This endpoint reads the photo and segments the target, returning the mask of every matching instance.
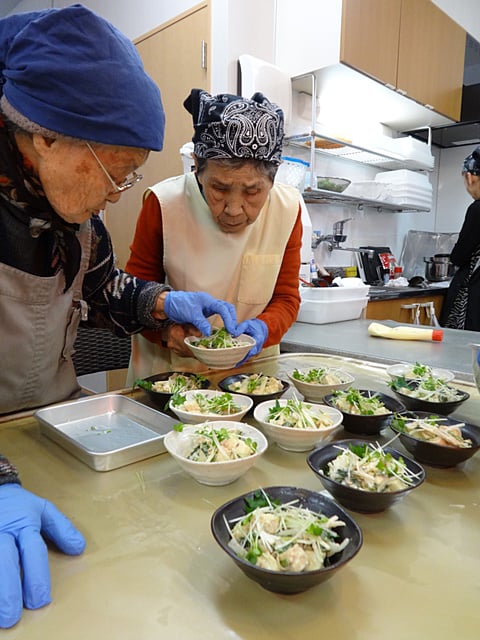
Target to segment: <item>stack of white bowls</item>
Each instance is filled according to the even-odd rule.
[[[383,200],[392,204],[397,204],[403,208],[422,209],[430,210],[432,206],[432,195],[433,191],[432,186],[426,174],[409,170],[394,170],[396,171],[381,172],[376,174],[375,181],[385,184],[386,189]]]

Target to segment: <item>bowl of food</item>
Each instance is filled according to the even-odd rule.
[[[403,363],[399,363],[386,367],[386,373],[393,379],[399,377],[403,377],[407,380],[416,380],[431,376],[437,379],[441,379],[445,382],[449,382],[454,379],[455,375],[453,372],[445,369],[435,368],[428,365],[417,362],[413,364]]]
[[[317,189],[330,191],[338,193],[342,193],[351,183],[349,179],[333,177],[317,176]]]
[[[288,451],[301,452],[310,450],[319,444],[332,438],[341,427],[342,413],[336,409],[323,405],[306,403],[297,398],[287,399],[280,398],[275,400],[267,401],[255,406],[253,417],[270,440],[276,443],[279,447]]]
[[[355,522],[336,502],[317,492],[290,486],[274,486],[249,492],[233,499],[218,508],[211,517],[211,531],[220,547],[246,576],[267,590],[283,594],[292,594],[305,591],[329,579],[354,558],[361,548],[363,540],[361,530]]]
[[[195,425],[178,425],[165,436],[164,443],[169,454],[174,458],[184,471],[201,484],[216,486],[230,484],[245,474],[251,467],[255,465],[268,447],[268,443],[264,435],[257,429],[244,423],[228,421],[216,421]]]
[[[170,371],[153,375],[145,378],[136,380],[134,385],[145,392],[155,405],[164,410],[168,408],[168,403],[172,395],[194,389],[205,389],[210,387],[210,382],[205,376],[189,372],[176,372]]]
[[[169,408],[183,423],[194,424],[217,420],[240,421],[244,416],[253,406],[253,401],[247,396],[239,394],[232,394],[217,390],[206,389],[204,390],[192,390],[174,395],[169,402]]]
[[[299,392],[304,396],[305,400],[313,402],[322,402],[323,398],[334,391],[347,388],[354,382],[354,376],[340,368],[332,367],[317,367],[303,370],[296,368],[293,372],[288,374],[291,381]]]
[[[402,377],[395,378],[388,383],[391,388],[407,409],[414,411],[424,411],[444,415],[448,415],[455,411],[458,407],[470,397],[468,393],[457,389],[440,379],[431,376],[420,380],[407,380]]]
[[[365,513],[381,512],[397,503],[425,481],[425,471],[418,463],[408,458],[393,448],[357,439],[337,441],[326,445],[310,453],[307,458],[307,463],[327,491],[343,506],[353,511]]]
[[[247,354],[255,344],[255,340],[250,336],[243,334],[235,338],[230,335],[223,327],[213,331],[211,336],[207,337],[196,337],[192,336],[186,337],[184,341],[192,353],[194,357],[204,364],[213,369],[230,369],[239,363]]]
[[[388,426],[394,414],[402,411],[406,408],[401,402],[390,396],[377,391],[361,389],[350,387],[349,389],[336,391],[324,397],[324,403],[341,411],[343,415],[343,426],[346,431],[359,435],[377,435]]]
[[[254,406],[262,402],[281,397],[290,387],[289,383],[273,376],[265,375],[261,373],[240,373],[242,374],[231,375],[219,381],[218,386],[222,391],[246,395],[252,399]]]
[[[423,464],[438,467],[453,467],[472,457],[480,449],[480,428],[476,426],[456,420],[443,415],[438,415],[428,412],[414,411],[396,415],[392,420],[390,427],[394,432],[398,433],[401,443],[414,459]]]

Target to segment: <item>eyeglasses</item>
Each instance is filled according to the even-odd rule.
[[[97,155],[94,150],[87,141],[85,144],[96,160],[99,166],[102,170],[110,182],[114,193],[121,193],[131,188],[137,183],[143,179],[143,176],[134,172],[128,176],[119,184],[116,183],[111,176]]]

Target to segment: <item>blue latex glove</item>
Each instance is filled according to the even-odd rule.
[[[34,609],[42,607],[51,602],[50,585],[50,576],[48,564],[48,550],[40,532],[66,554],[75,555],[82,553],[85,547],[85,539],[68,519],[50,502],[27,491],[17,484],[0,485],[0,627],[8,628],[17,623],[21,616],[23,607]]]
[[[232,304],[216,299],[209,294],[201,292],[170,291],[166,296],[164,304],[164,311],[168,318],[173,321],[180,324],[190,323],[196,327],[204,335],[211,336],[211,327],[206,318],[218,313],[222,317],[226,330],[231,334],[235,329],[237,323],[235,307]]]
[[[244,321],[237,325],[232,335],[236,337],[243,333],[249,335],[254,339],[256,344],[252,347],[243,360],[239,362],[236,366],[240,366],[252,357],[260,353],[268,336],[268,328],[265,322],[259,319],[250,319]]]

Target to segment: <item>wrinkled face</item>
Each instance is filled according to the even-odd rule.
[[[264,174],[259,172],[253,164],[247,163],[238,168],[231,168],[223,166],[214,160],[208,160],[204,169],[197,175],[213,218],[222,231],[229,233],[237,233],[242,231],[256,220],[266,200],[273,185],[272,181]]]
[[[35,166],[46,196],[56,213],[67,222],[80,224],[105,208],[107,202],[118,202],[120,195],[100,165],[99,160],[113,181],[118,186],[134,171],[144,163],[148,156],[148,151],[126,147],[119,147],[96,144],[92,146],[98,159],[97,160],[84,142],[60,138],[55,140],[46,140],[42,137],[33,135],[33,145],[35,152]]]

